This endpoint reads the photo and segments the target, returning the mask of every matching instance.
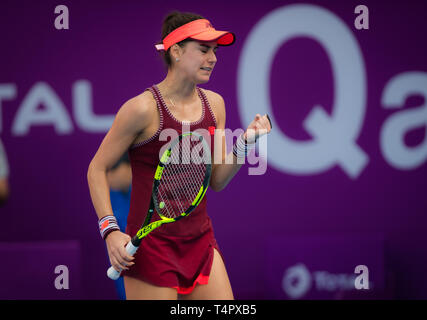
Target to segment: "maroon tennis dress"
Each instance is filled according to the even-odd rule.
[[[134,264],[129,270],[122,273],[123,275],[137,278],[157,286],[176,288],[179,294],[190,294],[197,283],[207,285],[213,259],[213,247],[220,252],[215,238],[211,221],[207,213],[207,200],[206,195],[197,208],[187,217],[171,224],[166,224],[151,232],[142,242],[140,247],[135,256]],[[132,169],[132,185],[130,209],[127,221],[126,233],[132,237],[136,234],[145,218],[149,206],[154,175],[159,161],[159,153],[161,148],[171,140],[159,139],[161,131],[168,128],[174,129],[181,135],[183,124],[174,117],[166,105],[160,92],[156,85],[147,89],[154,95],[160,115],[160,125],[155,135],[147,140],[132,146],[128,151]],[[198,121],[186,124],[190,131],[202,128],[210,131],[217,126],[216,120],[205,94],[201,89],[197,88],[202,107],[202,116]],[[154,212],[152,221],[160,219]]]

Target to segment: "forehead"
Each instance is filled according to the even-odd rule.
[[[194,40],[190,42],[193,46],[201,46],[216,47],[218,46],[217,41],[206,41]]]

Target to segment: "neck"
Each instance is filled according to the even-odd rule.
[[[168,73],[165,79],[157,85],[162,92],[163,95],[172,100],[176,103],[181,104],[191,101],[194,97],[196,93],[196,84],[181,76],[172,70],[169,69]]]

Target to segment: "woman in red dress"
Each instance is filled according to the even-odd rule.
[[[197,14],[173,12],[164,19],[162,31],[162,42],[155,47],[163,52],[168,71],[166,78],[161,82],[147,89],[139,95],[125,102],[118,112],[111,128],[103,140],[88,169],[88,180],[92,201],[99,219],[101,233],[106,242],[111,265],[117,270],[123,270],[124,281],[127,299],[234,299],[231,286],[206,208],[206,197],[188,217],[170,225],[165,225],[153,231],[144,240],[134,257],[128,256],[124,247],[141,226],[149,206],[153,177],[159,158],[159,150],[166,142],[159,137],[163,129],[174,129],[180,134],[184,130],[209,129],[216,128],[216,132],[223,132],[225,128],[225,107],[223,98],[213,91],[202,89],[196,85],[208,82],[217,61],[216,54],[217,47],[234,44],[235,36],[231,32],[215,30],[208,20]],[[220,153],[221,163],[213,163],[210,187],[216,191],[222,190],[239,170],[242,162],[237,159],[245,156],[247,148],[255,143],[255,137],[270,131],[271,127],[267,116],[257,114],[231,152],[227,155],[224,136],[215,136],[212,140],[212,150]],[[129,154],[132,170],[132,191],[126,233],[122,233],[116,226],[110,203],[106,173],[126,150]],[[217,141],[221,142],[217,148],[213,147]]]

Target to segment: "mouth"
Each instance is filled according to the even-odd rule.
[[[199,69],[210,72],[212,71],[212,68],[208,67],[203,67]]]

